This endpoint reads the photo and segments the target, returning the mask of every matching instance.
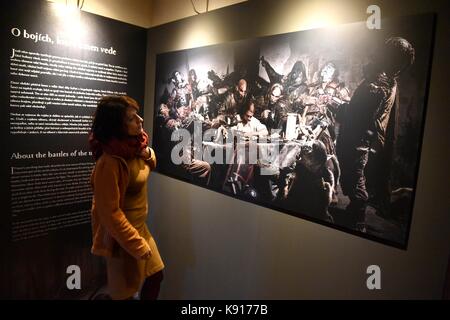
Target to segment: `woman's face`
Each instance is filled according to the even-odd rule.
[[[125,124],[126,131],[129,136],[136,136],[142,133],[143,129],[142,127],[143,119],[137,114],[137,110],[131,107],[128,107],[126,111]]]

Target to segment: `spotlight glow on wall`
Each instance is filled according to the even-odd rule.
[[[58,35],[64,38],[73,42],[76,42],[84,39],[87,34],[87,28],[83,23],[81,17],[81,12],[76,5],[68,5],[61,3],[52,3],[51,5],[53,13],[58,19],[59,24],[58,27],[59,33]]]
[[[343,22],[343,17],[348,16],[349,9],[341,5],[339,1],[322,0],[320,1],[299,1],[294,4],[290,2],[284,5],[282,4],[274,9],[273,18],[274,23],[270,25],[270,28],[285,32],[286,30],[293,31],[313,29],[327,27],[338,24]]]
[[[218,35],[213,25],[209,25],[203,22],[197,22],[182,35],[182,39],[179,43],[181,44],[183,48],[188,48],[199,47],[215,43],[219,41]]]

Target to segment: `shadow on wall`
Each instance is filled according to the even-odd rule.
[[[183,299],[182,293],[187,291],[184,286],[188,283],[186,278],[189,274],[189,271],[196,268],[196,260],[194,246],[192,242],[193,237],[192,232],[192,189],[187,184],[177,181],[173,182],[180,184],[176,191],[169,187],[172,184],[162,183],[158,180],[166,178],[158,174],[153,174],[150,179],[149,190],[149,196],[150,200],[148,224],[152,233],[155,238],[163,260],[165,265],[164,273],[165,277],[161,285],[160,299],[167,298],[165,288],[170,288],[170,299]],[[172,194],[172,200],[165,203],[158,200],[161,194]],[[184,203],[183,212],[177,211],[177,203]],[[158,221],[157,226],[152,222]],[[160,234],[163,230],[166,235]],[[176,250],[176,254],[172,254],[174,250]],[[155,186],[159,186],[157,190]]]
[[[450,257],[449,255],[447,270],[446,277],[443,294],[443,299],[446,300],[450,300]]]

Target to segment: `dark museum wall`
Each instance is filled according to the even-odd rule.
[[[87,143],[87,139],[98,97],[104,94],[128,94],[143,104],[144,96],[147,29],[89,13],[72,10],[67,6],[57,6],[42,0],[17,0],[12,2],[2,2],[0,10],[0,48],[0,99],[5,105],[0,109],[1,129],[0,186],[3,203],[0,226],[0,299],[69,299],[88,298],[104,283],[106,276],[103,259],[91,255],[92,235],[90,214],[92,203],[92,193],[89,179],[94,163]]]
[[[325,0],[311,1],[301,0],[283,1],[250,1],[175,22],[151,28],[148,33],[147,69],[145,105],[145,128],[152,133],[154,104],[155,58],[158,53],[203,46],[237,40],[320,27],[325,25],[365,21],[368,16],[365,9],[371,4],[379,4],[383,18],[433,12],[437,14],[436,34],[422,151],[412,223],[407,250],[398,249],[239,200],[156,173],[149,179],[150,212],[149,225],[158,243],[166,266],[165,277],[160,298],[167,299],[437,299],[442,298],[450,246],[450,225],[448,187],[449,176],[448,87],[450,21],[448,1],[363,1],[359,0],[329,1]],[[367,290],[367,268],[370,264],[381,267],[381,290]],[[164,1],[168,7],[157,6],[158,10],[177,10],[172,1]],[[152,11],[152,17],[158,17],[158,11]]]

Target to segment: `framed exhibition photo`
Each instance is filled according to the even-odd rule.
[[[185,50],[158,54],[156,64],[153,146],[158,156],[157,172],[246,201],[400,248],[406,249],[412,215],[425,114],[434,32],[434,16],[430,14],[383,20],[381,30],[369,30],[363,22],[244,40]]]

